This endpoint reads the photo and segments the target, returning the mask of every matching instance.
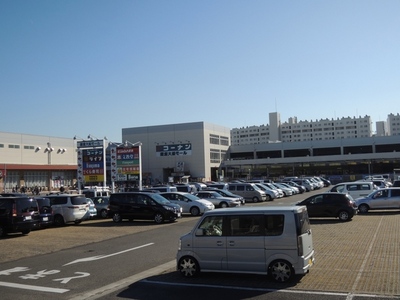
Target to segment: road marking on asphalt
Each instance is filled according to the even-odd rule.
[[[368,260],[370,255],[372,251],[373,246],[377,237],[378,233],[382,223],[383,217],[382,215],[373,237],[371,241],[366,254],[359,270],[353,285],[351,291],[346,298],[346,300],[352,300],[354,297],[353,291],[355,290],[361,278],[362,274],[363,273]]]
[[[22,284],[13,283],[3,282],[0,281],[0,286],[15,288],[20,289],[32,290],[44,292],[59,293],[64,293],[69,291],[69,289],[51,288],[50,287],[38,286]]]
[[[90,300],[94,300],[114,292],[126,287],[130,285],[135,282],[139,281],[152,276],[158,275],[167,270],[176,266],[176,260],[171,261],[164,264],[142,272],[113,283],[95,290],[93,290],[83,294],[76,295],[72,298],[69,298],[69,300],[83,300],[81,299]]]
[[[88,262],[92,261],[106,258],[121,254],[131,251],[146,247],[155,244],[153,243],[150,243],[136,247],[128,249],[118,252],[106,255],[101,255],[89,257],[78,259],[63,265],[64,266],[70,265],[72,264],[84,262]]]

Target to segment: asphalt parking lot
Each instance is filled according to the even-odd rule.
[[[266,280],[264,276],[256,276],[208,274],[194,279],[190,279],[190,283],[203,284],[209,284],[217,281],[219,285],[224,284],[228,286],[248,286],[254,288],[268,288],[275,289],[279,288],[292,290],[333,292],[351,294],[361,294],[367,297],[388,296],[395,298],[400,298],[400,210],[391,211],[376,211],[363,215],[356,215],[351,222],[341,222],[336,219],[311,219],[313,233],[316,262],[309,274],[301,278],[297,282],[280,286],[270,280]],[[68,226],[61,228],[50,228],[31,233],[28,237],[35,236],[35,239],[11,235],[0,241],[1,254],[0,263],[15,260],[21,258],[55,252],[63,249],[104,240],[104,236],[110,239],[116,237],[156,228],[153,226],[173,226],[174,222],[161,225],[148,224],[144,222],[130,226],[110,226],[110,220],[90,220],[97,226]],[[181,277],[172,267],[153,279],[171,282],[187,283],[187,279]],[[185,222],[194,219],[190,217],[184,217],[177,222]],[[80,235],[76,235],[76,230],[80,231]],[[259,203],[258,205],[271,205]]]

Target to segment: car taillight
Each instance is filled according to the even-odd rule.
[[[302,236],[298,236],[297,247],[298,245],[298,256],[303,256],[303,249]]]
[[[13,204],[12,212],[12,216],[15,217],[17,216],[17,213],[16,204]]]

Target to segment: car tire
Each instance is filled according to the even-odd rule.
[[[191,208],[190,211],[191,215],[194,216],[198,216],[200,213],[200,209],[197,207],[195,206]]]
[[[63,226],[64,226],[65,222],[64,223],[64,219],[61,215],[58,215],[54,216],[54,222],[53,220],[54,225],[58,227]]]
[[[107,210],[103,209],[104,210],[101,210],[99,215],[100,215],[101,218],[106,219],[108,216]]]
[[[252,199],[254,203],[260,202],[259,201],[258,197],[253,197]]]
[[[338,217],[340,221],[344,222],[349,221],[351,220],[351,216],[350,215],[347,211],[343,210],[339,212]]]
[[[269,266],[269,271],[268,273],[273,280],[277,282],[286,282],[290,281],[293,277],[294,276],[294,272],[293,268],[290,263],[284,260],[277,260],[272,262]]]
[[[26,235],[30,233],[30,230],[26,229],[28,230],[24,230],[20,231],[22,232],[22,234]]]
[[[272,197],[271,196],[267,194],[266,196],[266,200],[264,201],[272,201]]]
[[[122,220],[122,218],[120,214],[118,213],[114,213],[112,218],[113,222],[118,223],[120,223]]]
[[[221,202],[219,206],[221,207],[219,208],[227,208],[228,206],[229,205],[225,202]]]
[[[364,204],[361,204],[358,208],[359,212],[363,214],[368,213],[369,209],[368,205]]]
[[[199,264],[195,258],[189,256],[185,256],[180,259],[178,265],[178,269],[181,275],[184,277],[188,278],[195,277],[199,274],[200,270]]]
[[[160,224],[162,224],[164,221],[164,217],[161,213],[157,213],[154,215],[154,219],[155,223]]]

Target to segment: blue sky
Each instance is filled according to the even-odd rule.
[[[0,8],[0,131],[60,137],[86,136],[90,134],[117,142],[121,141],[121,128],[204,121],[232,128],[268,124],[270,112],[279,111],[282,121],[295,116],[300,120],[315,120],[370,115],[373,122],[386,120],[388,114],[400,112],[397,104],[400,98],[400,1],[337,0],[333,1],[205,0],[200,1],[176,0],[115,0],[71,0],[67,1],[39,0],[1,0]]]

